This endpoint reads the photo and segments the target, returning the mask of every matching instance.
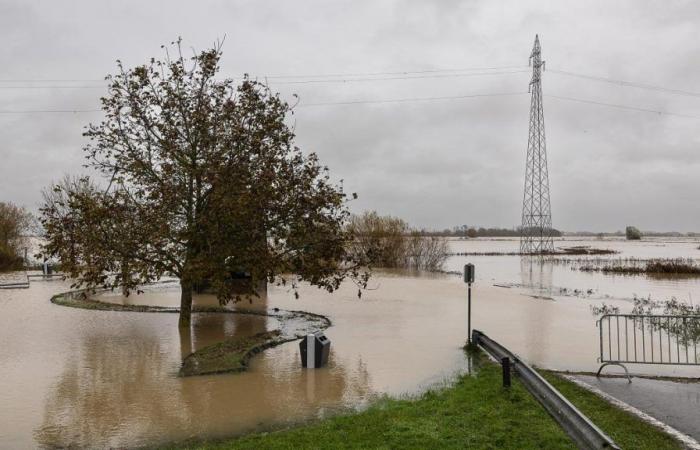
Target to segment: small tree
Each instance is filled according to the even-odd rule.
[[[642,234],[639,229],[633,226],[627,226],[626,229],[626,239],[629,240],[639,240],[642,238]]]
[[[34,220],[33,216],[22,207],[17,206],[11,203],[0,202],[0,271],[22,269],[23,265],[22,251],[28,244],[26,237],[27,233],[31,230]]]
[[[292,108],[265,86],[246,77],[237,87],[231,79],[216,80],[221,54],[221,44],[186,59],[182,54],[179,40],[173,43],[177,57],[167,57],[128,70],[118,61],[119,73],[108,77],[108,94],[102,98],[103,122],[90,125],[84,135],[91,140],[85,148],[88,165],[106,177],[102,188],[87,178],[56,184],[47,194],[41,217],[46,233],[45,253],[59,257],[64,270],[76,279],[75,286],[131,289],[169,274],[180,278],[181,292],[180,326],[189,326],[194,286],[207,283],[216,293],[222,303],[241,298],[232,285],[231,274],[243,270],[253,277],[249,295],[255,295],[254,287],[261,281],[290,284],[296,293],[298,282],[303,280],[332,292],[348,277],[365,287],[368,276],[361,261],[345,249],[350,237],[344,226],[349,216],[346,204],[348,198],[340,186],[331,183],[327,168],[320,165],[315,153],[305,155],[293,144],[294,134],[285,121]]]

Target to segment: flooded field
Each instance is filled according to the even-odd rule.
[[[673,297],[686,302],[700,301],[700,277],[658,277],[587,273],[575,270],[572,265],[556,263],[568,259],[601,259],[634,258],[641,259],[664,258],[688,258],[700,261],[699,239],[648,238],[642,241],[627,241],[622,238],[608,238],[604,239],[568,237],[556,241],[557,248],[580,246],[614,250],[617,254],[602,256],[567,256],[541,261],[537,258],[521,258],[517,256],[456,256],[449,259],[446,265],[448,270],[461,270],[465,262],[473,262],[478,268],[478,275],[481,281],[503,284],[514,284],[558,299],[564,294],[563,288],[569,296],[577,291],[592,299],[605,300],[609,298],[632,299],[635,295],[639,297],[652,297],[659,300]],[[512,237],[494,240],[452,240],[451,245],[454,252],[484,253],[489,252],[518,252],[520,242]]]
[[[315,370],[300,369],[297,341],[285,344],[253,357],[248,373],[181,378],[177,376],[182,358],[193,351],[232,336],[250,335],[280,326],[274,318],[236,314],[196,314],[191,332],[179,333],[176,314],[91,311],[52,305],[48,298],[69,288],[67,281],[32,282],[29,289],[0,290],[1,325],[0,330],[0,448],[63,447],[134,447],[190,438],[228,436],[260,429],[270,429],[361,407],[381,395],[413,395],[469,369],[469,362],[460,348],[466,340],[466,289],[459,276],[379,272],[372,278],[369,290],[358,300],[354,285],[347,285],[333,295],[304,286],[299,300],[284,288],[271,287],[262,307],[309,311],[328,316],[334,323],[326,332],[332,343],[329,367]],[[547,368],[591,371],[597,369],[597,330],[590,306],[605,302],[629,309],[632,296],[673,297],[689,301],[700,296],[700,279],[657,280],[642,276],[627,277],[572,271],[568,265],[540,262],[515,256],[454,256],[448,262],[449,270],[459,270],[466,261],[477,265],[477,280],[474,290],[473,324],[533,363]],[[698,241],[566,241],[558,246],[588,245],[615,249],[622,253],[610,257],[699,257]],[[105,301],[176,306],[179,300],[177,286],[163,286],[138,296],[103,295]],[[454,252],[517,251],[518,240],[452,241]],[[632,371],[673,375],[699,376],[698,368],[639,367]],[[200,297],[198,303],[213,302],[210,297]],[[575,290],[586,292],[581,295],[570,294]]]

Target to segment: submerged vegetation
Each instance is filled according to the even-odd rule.
[[[516,376],[510,389],[501,388],[501,367],[489,361],[483,354],[476,353],[477,363],[476,373],[461,376],[453,386],[429,391],[416,399],[384,399],[363,412],[335,417],[276,432],[252,434],[235,439],[207,442],[194,442],[169,447],[194,449],[323,448],[495,448],[548,449],[577,448],[574,444],[544,409],[524,388]],[[681,445],[669,435],[627,412],[621,410],[594,394],[556,374],[547,372],[542,375],[617,442],[623,448],[648,449],[681,449]]]
[[[669,300],[660,301],[651,299],[651,297],[644,298],[635,296],[633,300],[633,307],[628,314],[650,317],[649,321],[637,321],[637,326],[644,332],[645,322],[648,330],[665,331],[679,343],[685,346],[696,345],[700,342],[700,306],[681,302],[674,297]],[[620,308],[603,303],[599,306],[591,306],[592,315],[601,316],[611,314],[620,314]],[[678,316],[674,318],[668,318],[664,320],[654,320],[653,317],[660,316]]]
[[[642,234],[639,229],[633,226],[627,226],[625,231],[626,239],[629,240],[641,240],[642,236]]]
[[[577,269],[586,272],[600,272],[610,274],[615,274],[634,275],[645,274],[653,276],[700,276],[700,267],[694,259],[688,258],[662,259],[651,259],[647,260],[631,258],[626,259],[608,260],[603,259],[587,261],[583,260]]]
[[[557,262],[559,260],[556,256],[577,255],[607,255],[619,253],[616,250],[596,248],[586,246],[574,246],[572,247],[565,247],[557,249],[553,252],[543,253],[532,253],[510,252],[462,252],[450,253],[450,256],[538,256],[551,257],[551,261]]]
[[[402,219],[390,216],[380,216],[375,210],[358,215],[352,216],[349,222],[348,231],[354,238],[350,246],[352,251],[358,260],[368,260],[374,267],[393,268],[405,268],[418,270],[435,271],[440,271],[449,254],[447,240],[439,236],[424,236],[421,231],[412,228]]]
[[[184,358],[179,374],[183,376],[204,375],[237,372],[246,370],[248,362],[252,356],[268,348],[290,340],[282,337],[279,330],[260,332],[251,336],[230,338],[222,342],[200,349]]]

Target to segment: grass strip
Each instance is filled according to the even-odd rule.
[[[640,418],[611,404],[599,396],[571,382],[552,372],[540,371],[543,377],[549,382],[595,424],[606,433],[623,449],[679,449],[683,448],[680,442],[660,429],[644,421]]]
[[[353,448],[372,449],[407,448],[542,449],[557,449],[576,448],[574,444],[544,409],[524,388],[515,376],[511,389],[501,388],[501,368],[480,354],[477,372],[473,375],[464,375],[451,387],[429,391],[414,399],[383,399],[364,411],[354,414],[338,416],[279,431],[252,434],[225,440],[189,442],[172,445],[166,448],[219,450],[229,449]],[[676,449],[683,448],[679,442],[661,430],[610,404],[596,395],[553,373],[543,371],[543,376],[595,423],[607,433],[623,448],[648,449]]]
[[[246,337],[231,338],[219,343],[201,349],[187,356],[183,361],[179,374],[184,376],[205,375],[246,371],[248,362],[252,356],[268,348],[289,340],[281,338],[279,329],[260,333]]]
[[[383,399],[361,413],[337,416],[302,426],[275,432],[252,434],[229,440],[185,443],[168,448],[209,449],[251,449],[330,448],[366,448],[377,449],[400,448],[460,448],[493,449],[507,448],[530,449],[554,448],[559,449],[576,448],[567,436],[516,379],[510,389],[501,388],[501,367],[485,360],[484,355],[478,355],[481,366],[475,375],[463,375],[452,387],[432,390],[414,399]]]

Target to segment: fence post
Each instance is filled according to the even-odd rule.
[[[503,383],[503,388],[509,388],[511,385],[511,378],[510,357],[502,357],[501,360],[502,371]]]

